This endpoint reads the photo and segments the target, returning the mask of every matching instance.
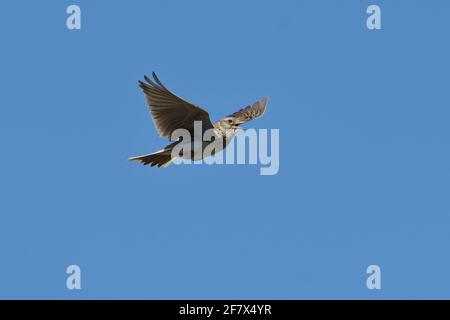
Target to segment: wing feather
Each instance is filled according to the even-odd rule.
[[[202,125],[203,131],[213,127],[208,112],[198,106],[183,99],[175,95],[164,86],[154,72],[152,72],[153,80],[144,75],[145,82],[139,80],[139,85],[145,95],[146,99],[153,121],[158,132],[162,137],[166,137],[170,139],[174,130],[182,128],[190,131],[192,135],[194,125],[194,121],[202,121]]]

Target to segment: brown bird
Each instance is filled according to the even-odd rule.
[[[224,143],[215,151],[219,151],[227,146],[242,124],[259,117],[264,114],[268,101],[268,97],[264,97],[261,101],[258,101],[220,120],[213,124],[210,119],[208,112],[198,106],[183,99],[177,96],[167,89],[160,81],[153,71],[153,81],[144,75],[145,82],[139,80],[139,85],[144,93],[155,126],[160,136],[169,138],[173,142],[172,135],[176,129],[185,129],[189,131],[191,137],[195,137],[194,132],[194,122],[197,121],[201,122],[202,128],[202,141],[199,143],[195,143],[194,138],[187,142],[180,139],[170,144],[161,150],[150,154],[129,158],[132,161],[140,161],[142,164],[161,167],[167,167],[177,157],[181,157],[185,159],[198,160],[203,159],[204,155],[203,152],[206,146],[220,138]],[[188,154],[184,154],[177,156],[172,155],[173,148],[180,143],[189,143],[192,151]],[[211,141],[203,141],[203,134],[208,130],[213,130],[214,139]]]

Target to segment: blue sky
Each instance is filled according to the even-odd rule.
[[[449,298],[450,146],[448,83],[450,79],[448,1],[259,1],[20,1],[3,2],[0,17],[1,53],[0,133],[2,144],[0,174],[0,298],[136,298],[140,299],[171,298],[199,299],[228,298],[302,299],[307,298]],[[214,121],[265,96],[271,97],[266,115],[246,127],[280,129],[280,172],[273,176],[260,176],[258,166],[173,166],[162,171],[127,162],[127,157],[157,150],[167,142],[157,136],[136,81],[153,70],[177,94],[207,108]],[[67,291],[65,268],[74,263],[82,269],[82,291]],[[70,31],[66,28],[66,7],[72,3],[82,7],[82,29]],[[370,31],[366,28],[367,5],[378,4],[382,11],[382,30]],[[366,267],[373,264],[382,267],[382,290],[366,289]]]

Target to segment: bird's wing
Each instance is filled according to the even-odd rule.
[[[252,105],[250,105],[228,116],[229,117],[233,117],[237,119],[242,123],[244,123],[259,117],[262,116],[266,109],[268,102],[268,97],[264,97],[261,101],[257,101]]]
[[[213,128],[208,112],[197,106],[177,96],[167,89],[160,81],[153,71],[153,81],[144,75],[145,82],[139,80],[139,85],[145,95],[156,129],[162,137],[166,137],[170,139],[174,130],[179,129],[186,129],[193,133],[194,125],[194,121],[202,121],[202,131]]]

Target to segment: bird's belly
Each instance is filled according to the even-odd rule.
[[[183,151],[182,156],[183,159],[188,159],[196,161],[202,159],[206,156],[214,155],[219,152],[223,150],[226,146],[221,143],[217,143],[213,148],[212,153],[210,155],[208,151],[206,155],[204,152],[206,147],[212,143],[214,142],[206,141],[200,141],[202,142],[194,143],[190,143],[190,152],[188,152],[189,150],[189,145],[188,143],[179,145],[183,147]]]

